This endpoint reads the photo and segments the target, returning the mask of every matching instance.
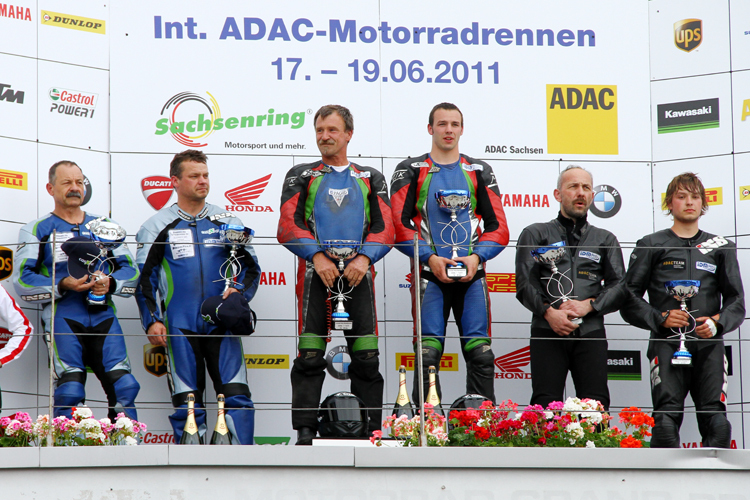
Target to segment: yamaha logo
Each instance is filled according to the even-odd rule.
[[[349,378],[348,370],[351,359],[348,352],[347,346],[337,346],[333,348],[326,354],[327,368],[328,373],[335,378],[341,380],[348,380]]]
[[[607,185],[599,185],[594,187],[594,200],[590,207],[590,210],[592,214],[600,218],[610,218],[616,215],[619,211],[622,204],[622,200],[620,194],[614,187]]]
[[[174,191],[170,177],[160,176],[151,176],[141,180],[141,189],[145,199],[155,210],[160,210],[168,203],[172,196],[173,191]]]

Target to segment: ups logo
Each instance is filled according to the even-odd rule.
[[[144,347],[144,367],[146,371],[157,377],[161,377],[167,373],[167,355],[165,347],[151,344],[146,344]]]
[[[698,19],[685,19],[674,23],[674,39],[676,47],[686,52],[690,52],[699,46],[702,41],[702,20]]]
[[[13,269],[13,251],[6,247],[0,247],[0,280],[4,280],[11,276]]]

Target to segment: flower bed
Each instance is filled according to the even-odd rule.
[[[517,404],[509,400],[494,407],[488,400],[478,409],[452,410],[449,416],[450,427],[446,430],[446,418],[435,413],[429,404],[425,404],[425,432],[428,446],[479,446],[538,447],[542,446],[595,448],[600,447],[640,448],[650,446],[645,438],[651,436],[650,429],[654,424],[653,419],[635,407],[624,408],[619,414],[619,422],[624,425],[624,431],[611,424],[612,418],[597,400],[569,398],[564,402],[552,402],[545,408],[538,405],[528,406],[520,412]],[[397,417],[390,416],[383,423],[384,428],[390,429],[390,437],[394,438],[404,446],[418,446],[420,441],[420,416],[409,419],[405,416]],[[370,441],[379,446],[383,444],[381,431],[375,431]]]
[[[147,425],[130,419],[120,412],[113,424],[109,418],[99,420],[93,419],[93,414],[89,408],[84,406],[73,409],[73,420],[63,416],[54,418],[50,424],[48,415],[40,415],[34,422],[28,413],[19,412],[7,417],[0,418],[0,447],[17,447],[40,446],[46,445],[48,435],[51,431],[55,446],[98,446],[137,445],[141,436],[147,429]]]

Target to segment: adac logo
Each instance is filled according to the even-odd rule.
[[[270,272],[262,271],[261,274],[259,285],[286,285],[287,283],[284,272]]]
[[[267,175],[225,192],[225,196],[233,205],[226,205],[226,210],[237,212],[241,212],[245,211],[252,212],[274,212],[270,206],[255,205],[252,200],[257,200],[264,191],[268,184],[272,174]]]
[[[10,19],[15,19],[21,21],[32,21],[30,10],[30,8],[26,7],[18,6],[14,6],[11,4],[0,3],[0,17],[6,17]]]
[[[101,34],[106,34],[106,24],[104,20],[95,19],[41,10],[41,24],[46,25],[83,31]]]
[[[500,293],[516,293],[516,273],[486,273],[486,281],[489,292]]]
[[[157,377],[161,377],[167,373],[167,356],[166,349],[162,346],[158,346],[151,344],[144,344],[144,353],[143,360],[146,371]]]
[[[245,355],[245,363],[247,369],[289,369],[289,355],[273,354],[255,354],[253,355]]]
[[[499,357],[495,358],[494,364],[500,371],[495,373],[495,379],[512,379],[531,380],[531,373],[521,369],[527,367],[530,363],[530,347],[527,346]]]
[[[0,246],[0,280],[4,280],[10,277],[12,273],[13,269],[13,251],[9,248]]]
[[[617,85],[567,85],[547,84],[546,89],[547,117],[547,149],[550,154],[589,154],[612,155],[618,154],[618,130]]]
[[[702,20],[698,19],[685,19],[674,23],[674,42],[677,48],[686,52],[690,52],[699,46],[702,41]]]
[[[458,371],[459,367],[458,353],[443,353],[440,362],[440,371]],[[395,366],[397,370],[402,365],[404,365],[407,371],[414,371],[415,359],[415,353],[396,353],[396,362]]]
[[[350,377],[348,373],[348,369],[351,362],[347,347],[342,345],[334,347],[326,353],[327,369],[328,373],[335,378],[341,380],[348,380]]]
[[[745,201],[750,200],[750,186],[740,186],[739,191],[739,201]]]
[[[52,102],[50,112],[56,111],[60,114],[73,115],[78,117],[93,118],[98,98],[98,94],[74,90],[53,87],[49,90],[48,94]]]
[[[592,214],[600,218],[610,218],[616,215],[622,207],[622,199],[618,191],[614,187],[607,185],[599,185],[594,187],[594,199],[589,209]]]
[[[155,210],[159,210],[167,204],[171,198],[174,191],[170,177],[158,176],[150,176],[141,180],[141,189],[145,199]]]
[[[239,117],[222,117],[218,102],[209,92],[205,92],[208,98],[193,92],[182,92],[170,97],[161,109],[161,118],[157,119],[155,135],[163,135],[169,133],[178,142],[186,146],[194,148],[207,146],[206,138],[214,132],[222,129],[253,128],[277,126],[288,126],[292,129],[300,129],[305,123],[305,112],[285,113],[277,113],[274,108],[269,108],[265,114],[244,114]],[[243,147],[258,146],[253,144],[227,143],[225,147]],[[308,115],[313,112],[308,109]]]
[[[744,99],[742,103],[741,117],[741,121],[745,121],[748,115],[749,117],[750,113],[750,99]]]
[[[548,195],[544,194],[507,194],[501,194],[501,196],[503,207],[513,207],[536,208],[550,207]]]
[[[8,170],[0,169],[0,187],[22,190],[28,190],[28,174],[24,172],[19,172]]]

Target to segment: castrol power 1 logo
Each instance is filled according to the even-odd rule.
[[[49,95],[51,102],[50,112],[58,112],[59,114],[74,115],[80,117],[86,117],[93,118],[99,94],[57,87],[49,88]]]
[[[458,353],[443,353],[440,362],[440,371],[459,371]],[[415,353],[396,353],[396,369],[402,365],[405,365],[407,371],[414,371],[415,359]]]
[[[150,176],[141,180],[141,190],[147,202],[157,211],[164,207],[170,200],[174,191],[170,177],[160,176]]]

